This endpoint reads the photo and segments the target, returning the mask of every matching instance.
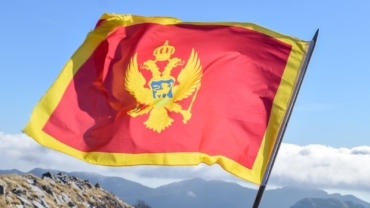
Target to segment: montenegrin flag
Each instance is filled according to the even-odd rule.
[[[209,165],[218,164],[225,170],[241,178],[259,185],[264,175],[285,116],[290,105],[309,47],[310,41],[303,41],[293,37],[280,34],[257,25],[248,23],[214,22],[184,22],[175,18],[104,14],[98,22],[94,30],[89,33],[84,42],[67,62],[57,79],[36,106],[24,131],[28,135],[42,145],[94,164],[112,166],[155,165],[175,166],[196,165],[202,162]]]

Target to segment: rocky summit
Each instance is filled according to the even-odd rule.
[[[54,174],[47,172],[40,178],[31,174],[17,175],[19,174],[0,175],[0,207],[3,208],[7,207],[28,208],[86,208],[135,208],[123,202],[115,195],[101,188],[99,184],[92,184],[87,180],[83,180],[77,177],[67,175],[62,173]]]

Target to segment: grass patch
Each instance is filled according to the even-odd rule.
[[[117,204],[129,208],[134,208],[126,204],[113,194],[106,191],[100,188],[91,187],[82,180],[76,184],[81,184],[82,191],[74,182],[65,183],[67,184],[57,181],[55,182],[48,178],[42,179],[31,174],[26,174],[22,176],[15,174],[10,175],[0,175],[0,184],[4,186],[6,190],[6,196],[0,196],[0,208],[11,207],[15,205],[20,205],[21,201],[16,197],[18,196],[11,191],[15,189],[21,190],[19,195],[31,202],[32,200],[42,198],[50,208],[60,208],[62,207],[69,208],[68,202],[63,202],[57,206],[57,201],[53,196],[41,188],[44,186],[49,187],[59,201],[59,196],[63,196],[64,192],[76,206],[84,208],[86,203],[96,207],[116,207]],[[32,186],[36,186],[42,190],[46,197],[40,196],[37,191],[32,190]]]

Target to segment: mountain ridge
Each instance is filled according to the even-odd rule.
[[[66,174],[75,175],[81,178],[86,178],[92,183],[99,183],[105,189],[115,194],[123,201],[132,204],[138,200],[142,200],[148,203],[154,208],[170,208],[174,207],[181,208],[190,207],[194,208],[213,207],[225,207],[243,208],[253,204],[256,192],[256,190],[244,187],[238,184],[231,182],[227,182],[219,180],[207,180],[200,178],[190,179],[168,184],[154,188],[148,187],[136,182],[130,181],[120,177],[114,177],[104,176],[97,173],[85,172],[71,172]],[[335,198],[341,201],[352,201],[353,203],[362,205],[366,208],[370,208],[370,204],[351,195],[329,194],[321,189],[304,189],[296,187],[285,187],[281,188],[266,190],[259,208],[287,208],[292,206],[302,199],[311,197],[320,198]],[[28,172],[38,174],[49,171],[56,173],[64,171],[36,168]]]

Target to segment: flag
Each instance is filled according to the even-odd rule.
[[[111,166],[156,165],[175,166],[196,165],[203,163],[210,165],[217,164],[227,171],[236,176],[256,184],[260,184],[268,163],[298,82],[308,50],[310,42],[284,35],[252,23],[216,22],[186,22],[170,17],[148,17],[128,15],[104,14],[97,23],[95,29],[88,34],[84,42],[67,62],[56,80],[36,106],[27,125],[23,131],[42,145],[67,154],[93,164]]]

